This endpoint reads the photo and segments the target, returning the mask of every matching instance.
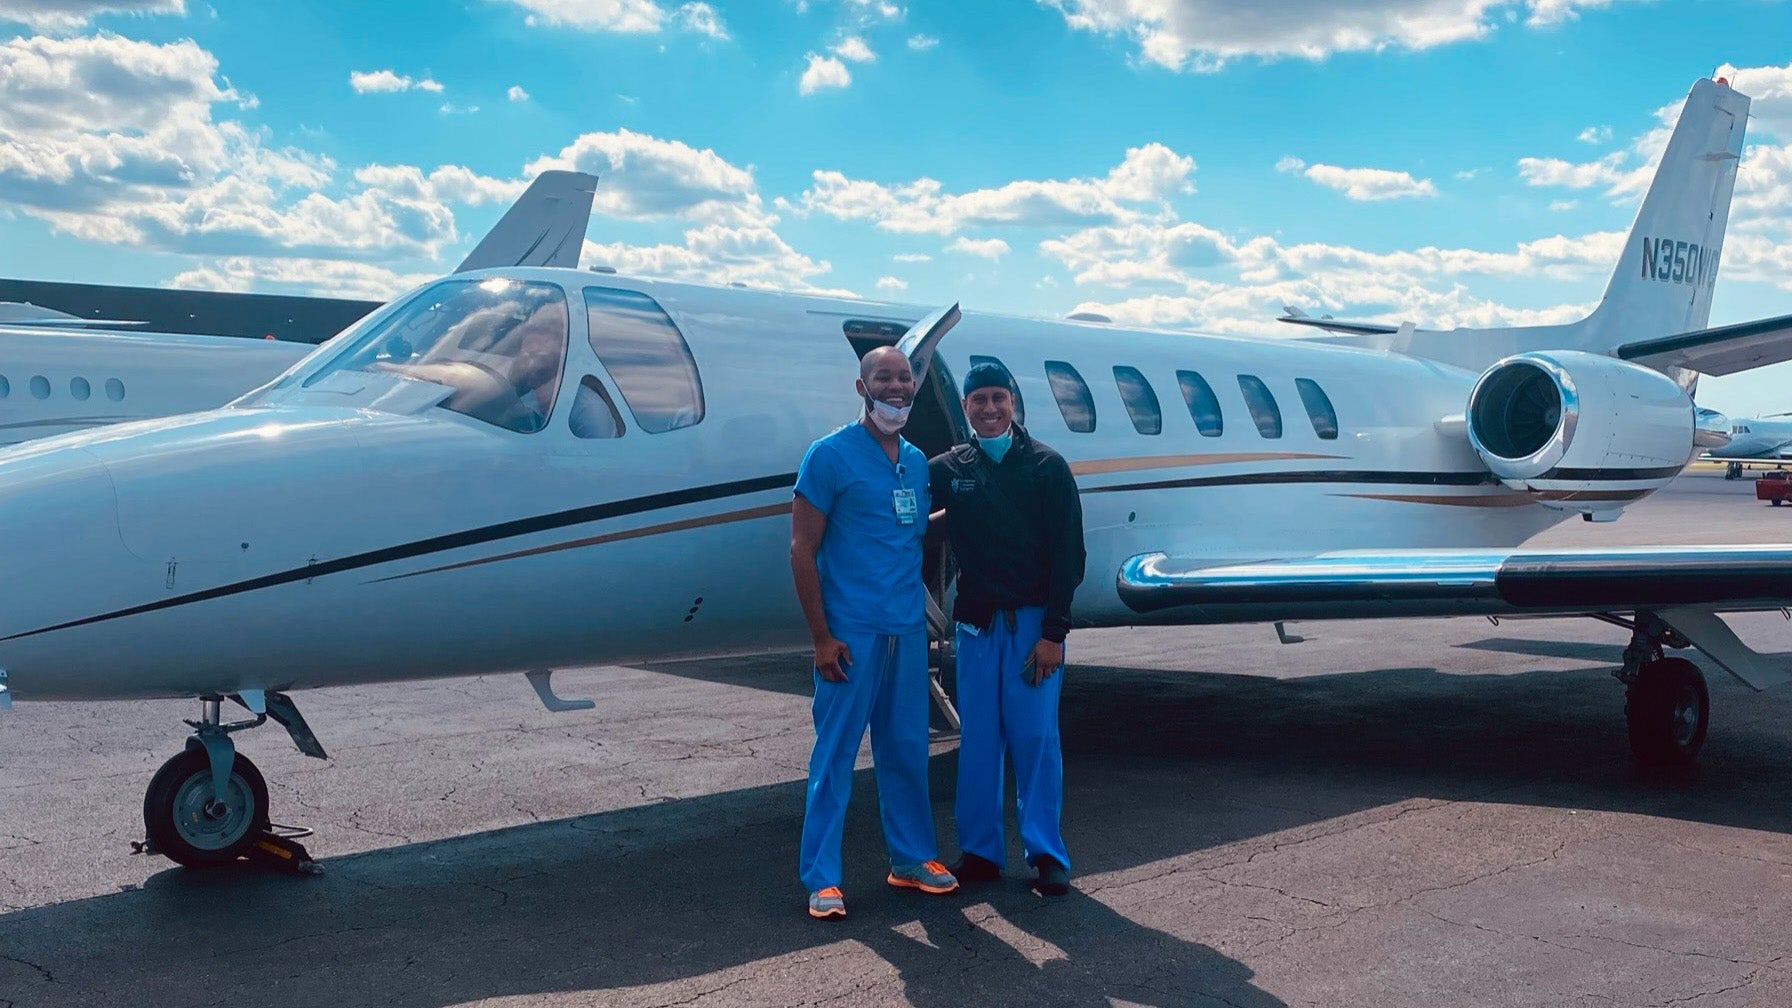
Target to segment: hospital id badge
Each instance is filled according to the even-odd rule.
[[[918,505],[916,493],[912,488],[901,488],[892,491],[893,507],[898,523],[902,525],[914,525],[918,511]]]

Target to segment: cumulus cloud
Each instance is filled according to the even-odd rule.
[[[436,272],[402,274],[376,265],[338,260],[297,258],[278,259],[230,256],[176,274],[166,285],[172,288],[240,292],[290,293],[307,294],[321,292],[338,297],[383,301],[438,277]]]
[[[672,11],[651,0],[490,0],[515,6],[527,12],[525,22],[531,26],[570,27],[587,31],[600,31],[627,34],[652,34],[660,32],[669,22],[691,32],[722,40],[729,37],[717,13],[710,4],[699,2],[687,3]]]
[[[583,134],[556,154],[538,159],[524,168],[529,177],[550,169],[576,170],[598,175],[602,179],[594,199],[594,211],[627,219],[655,219],[676,215],[713,217],[724,214],[738,219],[763,217],[752,171],[729,162],[711,149],[696,149],[680,141],[662,139],[623,128],[614,132],[596,132]]]
[[[442,84],[427,77],[418,79],[398,74],[389,68],[372,71],[354,71],[350,73],[350,86],[358,94],[399,92],[417,90],[439,94],[445,90]]]
[[[611,266],[624,273],[710,283],[738,283],[751,286],[817,293],[821,292],[853,296],[850,291],[816,288],[809,279],[831,271],[831,263],[813,259],[796,251],[768,226],[733,227],[721,225],[708,225],[685,231],[683,244],[631,245],[623,243],[585,243],[583,261]]]
[[[185,0],[0,0],[0,21],[23,23],[39,31],[73,31],[83,28],[96,17],[113,14],[148,15],[185,15]]]
[[[530,95],[521,85],[511,85],[507,92],[507,97],[510,102],[515,103],[526,102],[530,100]]]
[[[1389,48],[1420,50],[1488,37],[1506,12],[1524,10],[1528,27],[1547,27],[1576,16],[1578,10],[1608,6],[1614,0],[1378,0],[1372,3],[1336,3],[1331,0],[1294,0],[1273,4],[1241,4],[1225,0],[1038,0],[1042,5],[1058,10],[1072,29],[1131,38],[1145,61],[1173,70],[1214,72],[1238,58],[1320,60],[1339,52],[1378,51]]]
[[[922,52],[928,51],[938,46],[940,42],[938,38],[922,34],[916,34],[908,38],[906,43],[908,48],[913,51]]]
[[[968,226],[1056,226],[1126,221],[1162,212],[1170,197],[1193,191],[1194,159],[1177,154],[1159,143],[1128,149],[1122,162],[1102,177],[1061,180],[1019,180],[998,187],[955,194],[946,193],[941,182],[927,178],[893,186],[849,178],[838,171],[817,171],[812,174],[813,185],[791,205],[844,220],[862,220],[894,232],[949,234]]]
[[[1346,168],[1323,164],[1308,165],[1299,158],[1289,156],[1277,161],[1277,171],[1301,175],[1316,183],[1343,193],[1350,199],[1362,201],[1377,201],[1401,198],[1435,196],[1437,191],[1430,179],[1416,179],[1406,172],[1372,168]]]
[[[907,263],[913,263],[928,262],[932,260],[932,256],[925,253],[898,253],[891,256],[893,261]]]
[[[875,285],[880,290],[886,290],[896,292],[907,291],[908,283],[894,276],[885,275],[878,278]]]
[[[806,96],[821,90],[847,88],[851,82],[851,76],[843,62],[839,59],[814,53],[807,54],[808,64],[799,81],[799,93]]]
[[[1595,145],[1607,142],[1612,138],[1613,130],[1608,124],[1598,126],[1590,126],[1584,129],[1577,135],[1577,139],[1581,142]]]
[[[947,247],[945,251],[961,253],[996,261],[1011,251],[1007,242],[996,238],[978,240],[964,237],[959,237]]]
[[[833,47],[832,51],[842,59],[853,62],[871,62],[876,60],[876,54],[869,47],[863,38],[858,36],[849,36]]]

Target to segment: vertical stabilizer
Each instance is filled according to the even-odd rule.
[[[1604,352],[1631,340],[1706,328],[1751,101],[1719,80],[1704,79],[1693,84],[1599,307],[1588,321],[1587,348]]]
[[[576,268],[587,228],[597,178],[591,174],[556,170],[542,173],[454,271],[458,272],[495,267],[522,266],[547,266]]]

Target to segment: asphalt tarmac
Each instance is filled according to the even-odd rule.
[[[146,781],[180,745],[193,703],[21,704],[0,719],[0,1008],[132,1005],[459,1006],[916,1004],[1336,1006],[1792,1005],[1792,692],[1753,693],[1704,660],[1714,705],[1710,737],[1696,767],[1659,774],[1635,769],[1627,752],[1616,666],[1626,634],[1597,622],[1455,620],[1292,624],[1304,643],[1280,645],[1269,627],[1080,631],[1073,635],[1062,717],[1068,784],[1065,820],[1077,891],[1059,900],[1032,895],[1016,848],[1004,882],[939,898],[885,887],[873,784],[863,769],[847,833],[847,919],[829,924],[807,919],[794,873],[809,733],[806,656],[569,671],[555,679],[562,694],[594,696],[596,711],[549,715],[520,676],[302,694],[298,701],[334,758],[307,760],[273,726],[237,736],[270,781],[275,820],[309,826],[326,875],[295,878],[245,864],[195,872],[132,853]],[[1549,545],[1792,541],[1792,510],[1755,503],[1750,484],[1693,473],[1610,526],[1569,522],[1538,541]],[[953,743],[934,745],[933,790],[943,850],[950,856]],[[1763,650],[1792,653],[1792,623],[1761,614],[1735,622],[1744,638]]]

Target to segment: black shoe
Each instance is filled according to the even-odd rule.
[[[1051,857],[1042,855],[1033,860],[1033,864],[1039,874],[1033,882],[1033,887],[1044,896],[1064,896],[1070,891],[1068,869]]]
[[[976,854],[965,852],[949,866],[949,870],[962,883],[975,883],[995,881],[1001,878],[1002,870],[1001,865]]]

